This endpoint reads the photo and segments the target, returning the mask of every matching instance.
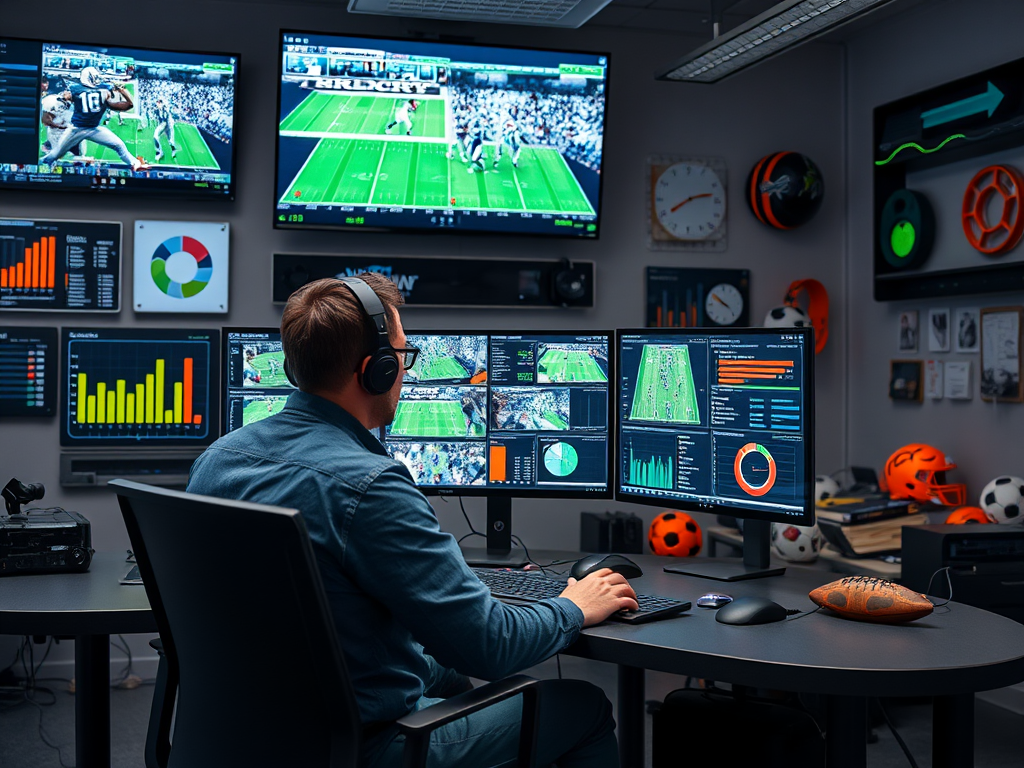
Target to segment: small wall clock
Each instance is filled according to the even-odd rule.
[[[718,252],[727,250],[727,178],[725,162],[723,158],[684,156],[653,156],[648,158],[646,194],[648,237],[648,247],[655,250],[677,249]]]

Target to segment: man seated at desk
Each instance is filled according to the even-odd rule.
[[[433,510],[402,463],[391,459],[371,430],[388,425],[395,416],[404,370],[412,364],[417,350],[409,349],[397,308],[404,300],[394,284],[382,276],[363,273],[358,281],[327,279],[310,283],[291,296],[283,313],[281,331],[286,371],[298,387],[280,413],[220,437],[193,465],[189,492],[300,509],[308,527],[364,723],[362,765],[399,766],[403,744],[394,720],[471,687],[466,675],[494,680],[539,663],[573,643],[582,627],[598,623],[619,609],[636,610],[635,593],[622,576],[606,569],[569,585],[560,597],[521,607],[498,603],[465,563],[454,538],[441,530]],[[619,765],[611,706],[601,689],[581,680],[547,681],[541,695],[538,764],[603,768]],[[522,700],[517,696],[436,730],[431,736],[430,763],[451,768],[515,765]]]

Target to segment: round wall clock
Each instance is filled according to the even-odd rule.
[[[722,158],[666,156],[648,157],[647,201],[648,243],[651,249],[686,249],[706,251],[725,251],[727,243],[727,183],[725,162]]]
[[[1021,210],[1024,191],[1024,176],[1014,167],[1003,165],[993,165],[980,170],[969,183],[963,199],[962,222],[965,234],[972,247],[986,255],[1000,255],[1015,247],[1024,233],[1024,217]]]

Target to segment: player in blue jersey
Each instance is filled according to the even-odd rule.
[[[156,150],[155,158],[158,162],[164,154],[160,144],[160,135],[166,130],[171,151],[172,159],[176,158],[178,150],[175,140],[174,129],[175,123],[169,104],[159,97],[155,103],[152,113],[153,120],[156,124],[153,139]]]
[[[486,129],[483,121],[479,118],[474,118],[468,127],[467,132],[468,143],[467,152],[469,159],[469,166],[466,170],[470,173],[477,171],[486,172],[484,164],[484,148],[483,144],[486,134]]]
[[[65,131],[60,143],[41,159],[42,164],[51,165],[84,140],[89,140],[114,150],[120,159],[135,172],[145,167],[141,160],[132,156],[123,141],[109,129],[100,124],[108,108],[120,112],[132,108],[133,103],[127,91],[119,85],[103,82],[99,71],[94,67],[85,67],[80,74],[80,82],[70,84],[62,97],[74,104],[75,109],[71,119],[71,127]],[[119,100],[115,100],[115,95],[120,96]]]

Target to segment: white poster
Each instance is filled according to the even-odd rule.
[[[933,399],[942,399],[944,390],[943,383],[943,362],[938,360],[927,360],[925,363],[925,393],[928,398]]]
[[[187,313],[228,313],[229,224],[222,222],[201,222],[141,220],[136,222],[134,244],[134,282],[133,309],[138,312]]]
[[[971,361],[946,361],[944,375],[945,383],[945,396],[950,399],[967,400],[972,399],[972,392],[970,386]]]

